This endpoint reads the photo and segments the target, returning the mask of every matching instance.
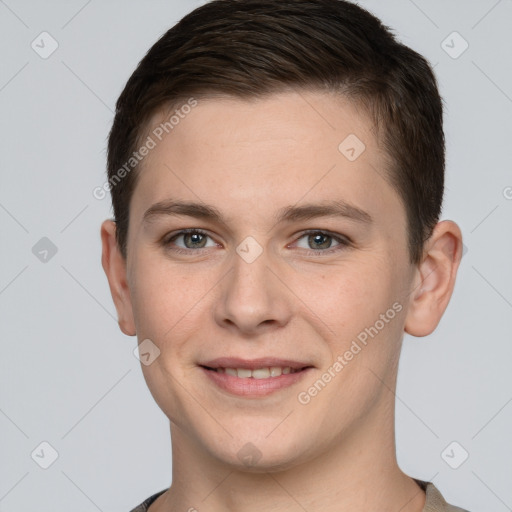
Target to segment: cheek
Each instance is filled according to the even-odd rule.
[[[188,273],[184,265],[178,269],[162,261],[162,258],[153,258],[141,256],[135,262],[133,272],[133,285],[131,289],[131,297],[138,334],[164,341],[181,322],[194,313],[194,306],[198,304],[205,290],[197,277]]]
[[[132,303],[134,310],[135,321],[137,328],[137,333],[139,337],[143,336],[156,341],[162,339],[166,332],[172,325],[173,318],[169,318],[169,313],[175,310],[172,303],[175,297],[170,291],[170,285],[163,276],[160,280],[151,270],[137,276],[137,285],[135,290],[132,294]]]
[[[298,276],[297,281],[307,304],[314,308],[318,308],[318,312],[327,323],[343,327],[352,325],[377,317],[383,307],[391,298],[394,292],[393,288],[396,281],[393,276],[389,267],[374,261],[366,263],[358,263],[353,261],[328,270],[321,275],[304,279]]]
[[[307,307],[303,313],[319,326],[328,344],[331,360],[335,359],[350,349],[358,352],[354,359],[376,368],[395,358],[403,328],[403,300],[400,293],[403,288],[402,278],[391,261],[386,258],[378,260],[374,258],[370,261],[357,263],[353,261],[321,275],[315,279],[301,280],[301,294]],[[360,350],[353,346],[354,341],[360,346]]]
[[[188,394],[183,394],[179,383],[186,380],[191,358],[189,341],[198,337],[198,330],[201,325],[200,319],[204,320],[205,311],[201,309],[201,299],[208,287],[201,288],[199,279],[193,280],[182,271],[172,269],[161,262],[157,264],[149,259],[144,262],[140,260],[134,274],[134,289],[132,295],[132,302],[134,310],[139,343],[149,338],[159,350],[158,356],[148,365],[141,365],[144,378],[155,401],[174,423],[181,425],[183,420],[180,412],[190,406],[187,402]]]
[[[195,368],[194,355],[205,336],[205,329],[211,329],[212,316],[211,293],[215,293],[215,285],[220,277],[212,271],[199,272],[190,268],[185,264],[178,266],[148,258],[147,262],[140,262],[139,271],[134,273],[136,285],[132,297],[135,321],[139,343],[148,338],[158,347],[161,355],[149,366],[143,368],[148,379],[160,381],[162,386],[167,387],[163,383],[176,378],[182,380],[191,368]]]

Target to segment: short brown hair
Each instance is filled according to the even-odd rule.
[[[129,79],[117,102],[114,121],[109,135],[107,164],[118,245],[126,258],[130,202],[137,180],[140,164],[115,182],[116,173],[138,148],[153,115],[163,108],[173,108],[190,97],[205,98],[225,95],[244,99],[255,98],[295,88],[336,92],[364,107],[375,123],[381,144],[392,163],[386,174],[402,200],[407,216],[409,252],[411,263],[420,263],[425,241],[429,238],[441,212],[444,187],[445,148],[442,122],[443,108],[434,73],[425,58],[397,41],[389,29],[374,16],[359,6],[343,0],[214,0],[191,12],[167,32],[152,46]]]

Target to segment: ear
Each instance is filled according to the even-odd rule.
[[[119,327],[123,333],[130,336],[134,336],[136,332],[130,295],[126,274],[126,260],[122,255],[116,240],[116,225],[114,221],[110,220],[105,220],[102,224],[101,229],[102,251],[102,265],[107,277],[112,297],[117,311]]]
[[[426,244],[422,261],[417,268],[413,282],[409,306],[405,322],[404,330],[409,334],[420,337],[425,336],[433,332],[439,323],[451,297],[455,284],[456,275],[462,256],[462,234],[457,224],[452,221],[442,221],[436,225],[431,236]]]

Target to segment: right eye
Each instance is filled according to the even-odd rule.
[[[163,245],[170,250],[180,253],[188,253],[196,251],[199,249],[214,247],[218,245],[214,242],[207,246],[207,239],[211,237],[203,230],[192,228],[194,229],[186,229],[174,234],[163,241]],[[181,244],[176,242],[181,241]]]

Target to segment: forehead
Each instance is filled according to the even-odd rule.
[[[195,150],[197,144],[203,143],[209,155],[230,158],[226,150],[235,145],[241,151],[244,147],[248,149],[256,144],[266,144],[270,149],[277,146],[289,147],[305,143],[332,152],[338,157],[340,138],[351,134],[367,145],[376,146],[373,131],[373,125],[365,111],[339,94],[320,92],[294,90],[287,92],[270,94],[263,97],[244,99],[228,96],[208,97],[196,100],[191,98],[181,100],[168,111],[161,110],[154,115],[150,123],[152,136],[159,142],[163,139],[172,145],[172,138],[176,142],[174,149],[181,150],[181,154],[189,148],[194,148],[193,154],[186,156],[199,159],[202,155]],[[191,102],[196,106],[190,107]]]
[[[362,110],[339,95],[318,92],[294,91],[248,100],[230,97],[201,99],[192,108],[176,106],[172,112],[161,112],[153,117],[149,134],[156,145],[142,163],[139,178],[132,201],[131,218],[140,218],[151,204],[171,198],[188,199],[215,205],[234,219],[241,213],[248,219],[266,215],[270,216],[277,210],[302,201],[334,200],[345,199],[377,214],[384,209],[401,209],[400,200],[386,179],[387,158],[379,147],[370,119]]]

